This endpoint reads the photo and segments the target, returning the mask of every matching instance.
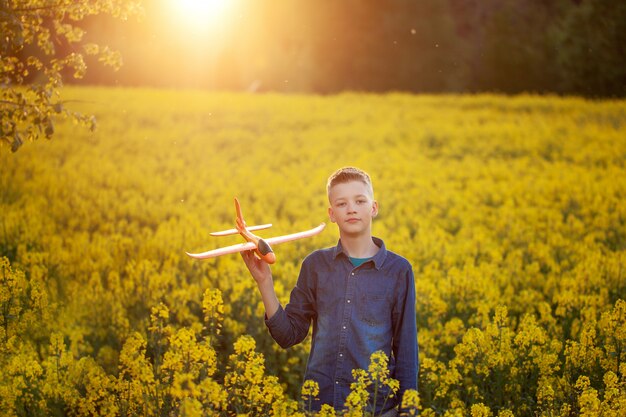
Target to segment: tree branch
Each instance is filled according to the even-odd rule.
[[[52,4],[44,6],[32,7],[25,7],[21,8],[9,9],[13,12],[34,12],[38,11],[49,10],[65,6],[61,3],[56,3],[58,4]]]

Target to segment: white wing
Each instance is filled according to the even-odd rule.
[[[249,250],[253,250],[257,248],[255,244],[251,242],[243,243],[216,249],[201,253],[194,254],[186,252],[188,256],[198,259],[205,259]],[[325,223],[322,223],[315,228],[306,231],[280,236],[264,239],[269,245],[279,244],[316,235],[320,233],[325,227]]]
[[[186,252],[188,256],[198,259],[205,259],[219,256],[229,254],[240,252],[248,250],[252,250],[256,249],[256,245],[251,242],[247,242],[234,245],[216,249],[201,253],[194,254]]]
[[[287,235],[280,236],[269,238],[264,239],[267,243],[271,245],[278,244],[304,238],[313,236],[319,234],[325,227],[325,223],[321,223],[320,225],[315,228],[305,231]]]
[[[224,231],[214,232],[210,233],[210,235],[215,236],[223,236],[237,234],[240,232],[236,229],[229,229]],[[252,231],[261,230],[266,229],[272,226],[272,224],[264,224],[262,225],[261,225],[246,227],[247,230]]]

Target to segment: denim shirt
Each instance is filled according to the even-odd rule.
[[[279,306],[278,312],[265,322],[271,334],[280,347],[287,348],[301,342],[307,336],[311,322],[313,323],[312,344],[304,378],[316,381],[320,389],[318,399],[313,404],[313,410],[319,410],[322,404],[329,404],[337,410],[342,410],[353,380],[352,369],[368,369],[372,352],[382,350],[389,358],[390,376],[400,381],[400,390],[395,397],[384,400],[387,392],[378,393],[375,416],[399,404],[405,389],[417,389],[418,359],[414,277],[411,265],[407,260],[386,249],[382,239],[373,238],[374,242],[380,249],[373,258],[358,267],[354,267],[339,242],[336,247],[318,250],[306,257],[301,268],[297,283],[290,295],[290,300],[286,307]]]

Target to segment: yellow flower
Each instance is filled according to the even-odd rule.
[[[319,386],[317,382],[313,380],[305,380],[305,381],[302,387],[301,393],[301,397],[305,405],[306,410],[311,413],[312,403],[316,398],[319,393]]]
[[[320,411],[317,415],[317,417],[335,417],[336,415],[336,410],[331,406],[327,404],[322,404]]]
[[[581,416],[595,416],[600,414],[601,402],[598,396],[597,390],[591,387],[589,378],[585,376],[582,376],[578,378],[575,386],[579,392],[578,397],[578,404]]]
[[[472,405],[470,411],[471,417],[489,417],[493,415],[489,407],[481,403],[477,404]]]
[[[209,331],[209,334],[214,337],[220,334],[224,317],[224,308],[221,290],[207,288],[204,293],[203,298],[202,305],[204,317],[204,321]]]
[[[413,389],[409,389],[404,392],[402,398],[401,407],[407,410],[405,416],[417,416],[420,409],[420,401],[418,391]]]

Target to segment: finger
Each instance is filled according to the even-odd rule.
[[[246,265],[250,266],[250,256],[249,251],[241,251],[240,254]]]
[[[248,267],[256,267],[257,265],[257,259],[255,255],[253,250],[247,250],[249,251],[245,251],[241,252],[241,255],[244,261]]]

